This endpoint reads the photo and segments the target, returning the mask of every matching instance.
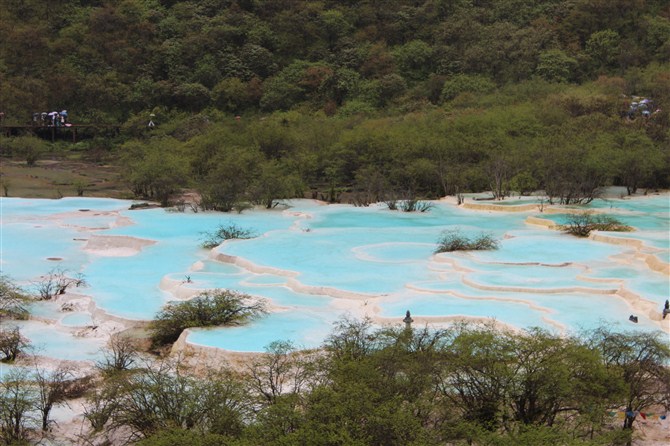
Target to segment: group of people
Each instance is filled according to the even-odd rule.
[[[33,113],[33,125],[37,125],[50,127],[54,127],[69,126],[68,119],[68,114],[66,110],[63,110],[60,112],[55,111],[51,112]]]
[[[630,119],[635,119],[635,117],[640,116],[647,118],[651,116],[654,113],[658,111],[654,105],[653,101],[647,98],[633,97],[626,115]]]

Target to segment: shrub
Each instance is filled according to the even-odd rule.
[[[189,301],[168,304],[150,324],[151,338],[154,348],[173,343],[177,340],[184,329],[194,327],[200,327],[230,325],[241,325],[265,313],[265,305],[262,301],[252,300],[251,296],[228,290],[205,291]]]
[[[416,212],[414,211],[423,212],[427,212],[435,206],[432,203],[415,199],[409,199],[407,200],[402,200],[399,204],[400,209],[404,212]]]
[[[21,335],[18,327],[11,328],[0,328],[0,352],[5,356],[0,361],[7,362],[13,362],[16,358],[28,345],[27,340]]]
[[[20,137],[11,138],[7,144],[11,150],[13,155],[17,155],[26,159],[27,166],[34,166],[42,154],[48,150],[49,146],[47,142],[34,136],[18,136]]]
[[[49,271],[46,275],[42,276],[37,284],[37,292],[38,290],[40,300],[50,300],[65,293],[67,288],[74,285],[76,287],[83,287],[87,285],[87,283],[82,273],[76,273],[73,278],[67,276],[68,271],[57,267]]]
[[[447,101],[451,100],[463,93],[474,93],[478,94],[488,93],[494,90],[496,86],[494,82],[485,76],[477,75],[471,75],[459,74],[445,81],[442,91],[442,100]]]
[[[405,200],[389,200],[385,202],[385,203],[389,210],[399,210],[403,212],[428,212],[434,207],[433,203],[416,199],[407,199]]]
[[[102,371],[106,373],[112,373],[131,369],[139,357],[139,345],[138,341],[134,340],[127,336],[120,334],[115,334],[110,339],[107,348],[102,351],[103,359],[95,364]]]
[[[498,241],[494,239],[491,234],[482,233],[471,239],[461,233],[459,229],[443,231],[441,238],[438,242],[438,247],[435,252],[438,253],[458,251],[483,250],[493,250],[498,248]]]
[[[230,239],[247,239],[256,237],[255,233],[251,230],[241,228],[232,223],[226,226],[221,225],[215,230],[211,232],[202,232],[204,238],[201,244],[202,247],[206,249],[211,249]]]
[[[0,275],[0,317],[7,317],[15,319],[28,319],[28,311],[25,305],[29,299],[20,288],[15,285],[6,275]]]
[[[568,223],[560,228],[565,232],[580,237],[587,237],[592,230],[607,231],[626,232],[633,231],[630,226],[625,225],[615,218],[607,215],[599,214],[595,215],[589,212],[581,212],[583,213],[571,214],[568,218]]]

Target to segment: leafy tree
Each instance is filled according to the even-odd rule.
[[[320,13],[320,20],[322,24],[322,32],[327,43],[330,49],[334,49],[337,41],[342,37],[346,35],[351,31],[352,27],[346,15],[341,11],[334,9],[327,10]]]
[[[34,166],[39,159],[47,150],[49,146],[44,140],[33,136],[19,136],[8,141],[7,144],[12,153],[25,158],[27,166]]]
[[[553,426],[570,411],[589,416],[592,410],[600,411],[603,418],[608,404],[616,403],[622,385],[615,375],[607,371],[598,353],[576,339],[560,337],[534,328],[515,340],[516,361],[518,365],[509,391],[512,403],[514,419],[525,425],[538,425]]]
[[[199,83],[186,83],[177,86],[174,91],[174,100],[179,107],[190,111],[200,111],[210,103],[211,99],[211,94],[208,88]]]
[[[569,56],[563,51],[559,49],[552,49],[539,54],[539,60],[536,69],[536,73],[547,81],[554,82],[566,82],[573,80],[575,71],[578,64],[577,60]]]
[[[310,360],[314,359],[300,352],[288,341],[274,341],[265,348],[265,353],[252,361],[248,367],[250,376],[249,385],[252,392],[261,400],[263,405],[270,405],[277,404],[279,399],[290,400],[287,396],[300,396],[308,387],[314,374],[313,367]]]
[[[302,182],[300,178],[290,172],[290,168],[284,163],[274,160],[269,160],[264,162],[260,165],[258,175],[251,183],[249,194],[252,201],[256,203],[264,205],[266,209],[270,209],[279,204],[277,200],[297,197],[301,197],[302,186]]]
[[[463,420],[476,423],[486,429],[493,430],[499,427],[507,401],[506,389],[511,387],[513,376],[514,344],[509,337],[501,336],[490,327],[475,328],[459,327],[456,332],[453,341],[447,348],[449,363],[441,375],[439,388],[441,395],[457,407]]]
[[[305,70],[309,67],[308,63],[300,61],[292,64],[285,68],[275,76],[266,80],[263,85],[263,95],[260,102],[261,108],[265,110],[288,110],[298,102],[305,98],[305,91],[301,84]]]
[[[617,32],[610,29],[598,31],[591,35],[586,43],[586,51],[594,61],[598,67],[605,68],[611,67],[615,63],[619,53],[620,37]]]
[[[353,190],[353,204],[357,206],[369,206],[369,204],[384,201],[388,192],[389,187],[387,178],[377,167],[371,166],[363,166],[356,172]]]
[[[139,358],[139,351],[138,342],[127,336],[122,334],[116,334],[111,336],[107,347],[103,351],[103,359],[95,365],[105,373],[112,373],[130,370]]]
[[[590,139],[583,130],[581,137],[576,135],[573,129],[566,129],[553,136],[539,155],[539,163],[542,174],[542,184],[551,202],[557,201],[562,204],[571,204],[588,203],[598,196],[600,189],[610,181],[611,175],[612,159],[608,154],[608,150],[597,141]]]
[[[43,276],[41,276],[37,284],[37,290],[41,300],[50,300],[65,293],[68,287],[74,286],[78,287],[86,285],[86,281],[82,273],[74,274],[74,277],[68,277],[68,271],[56,266]]]
[[[445,101],[452,100],[462,93],[489,93],[495,88],[495,84],[491,80],[484,76],[478,75],[457,75],[446,80],[442,90],[442,99]]]
[[[211,373],[207,379],[199,380],[186,374],[180,369],[179,364],[163,361],[124,377],[117,400],[117,405],[111,418],[114,427],[127,427],[131,433],[131,440],[146,437],[171,429],[196,430],[224,436],[237,435],[241,432],[244,410],[242,389],[233,382],[231,373],[224,371]]]
[[[217,83],[212,92],[214,102],[218,108],[227,112],[238,113],[253,105],[254,101],[249,92],[249,87],[247,83],[238,78],[226,78]]]
[[[173,428],[158,431],[154,434],[135,443],[138,446],[218,446],[230,444],[230,436],[211,433],[204,433],[194,430],[190,430]]]
[[[4,354],[3,362],[12,362],[29,346],[29,342],[22,336],[18,327],[8,328],[10,327],[0,327],[0,353]]]
[[[28,372],[24,369],[15,369],[4,375],[0,381],[0,438],[4,444],[10,445],[19,444],[28,444],[30,430],[35,427],[35,420],[32,412],[35,402],[35,389],[25,384],[29,381]]]
[[[616,150],[612,156],[616,157],[615,164],[615,172],[621,184],[625,186],[629,195],[636,193],[639,187],[645,185],[649,186],[652,182],[652,177],[655,167],[663,164],[663,155],[659,147],[652,142],[647,136],[639,132],[621,132],[615,136],[614,142]]]
[[[124,383],[122,374],[112,374],[92,388],[86,396],[86,400],[84,405],[83,416],[90,424],[94,434],[102,432],[106,434],[105,428],[113,429],[112,419],[119,407],[120,398],[122,394]]]
[[[525,195],[529,194],[538,189],[538,181],[530,172],[526,171],[522,171],[513,176],[510,180],[509,185],[510,189],[517,192],[521,195]]]
[[[257,174],[259,162],[263,159],[262,154],[257,149],[236,146],[223,148],[212,161],[212,166],[205,178],[200,188],[202,197],[201,206],[205,209],[209,209],[228,212],[234,209],[236,205],[249,199],[248,194],[249,188]]]
[[[592,336],[593,345],[601,351],[606,365],[623,380],[624,390],[624,397],[622,401],[626,411],[623,426],[623,430],[631,430],[638,413],[654,406],[670,407],[670,372],[667,368],[667,363],[670,358],[670,348],[665,341],[665,336],[659,332],[641,334],[632,332],[624,333],[615,332],[610,329],[604,327],[593,331]]]
[[[123,163],[125,167],[124,175],[135,195],[146,198],[153,198],[159,201],[162,206],[167,206],[172,195],[186,185],[188,174],[188,165],[180,154],[181,146],[174,138],[153,138],[146,143],[136,142],[128,143],[123,146]]]
[[[394,59],[399,70],[404,77],[409,80],[425,80],[428,76],[431,70],[432,52],[432,48],[426,42],[419,40],[414,40],[394,49],[393,53]]]
[[[28,309],[25,307],[28,302],[28,296],[6,275],[0,273],[0,318],[7,317],[17,319],[26,319],[28,316]]]
[[[613,217],[601,214],[594,214],[590,212],[582,212],[578,213],[573,213],[568,216],[568,223],[561,228],[567,233],[580,237],[587,237],[593,230],[604,231],[612,231],[623,232],[632,231],[632,228],[623,224],[617,219]]]
[[[34,379],[37,389],[37,410],[40,414],[42,431],[47,431],[54,422],[50,417],[51,412],[54,406],[65,403],[67,399],[71,395],[74,382],[71,369],[66,366],[62,365],[52,371],[48,371],[39,367],[35,370]]]

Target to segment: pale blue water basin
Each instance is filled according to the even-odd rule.
[[[208,260],[201,261],[202,267],[193,272],[215,273],[228,274],[239,274],[245,272],[240,268],[231,264]]]
[[[309,294],[296,292],[285,286],[285,280],[283,283],[275,282],[257,283],[253,282],[255,275],[248,275],[240,277],[219,278],[211,277],[212,280],[201,280],[199,275],[193,275],[193,283],[182,283],[180,286],[194,290],[198,294],[207,290],[215,289],[224,289],[231,290],[265,299],[272,305],[283,307],[325,307],[331,303],[332,298],[327,296],[316,294]]]
[[[408,309],[413,316],[439,317],[450,316],[462,316],[472,318],[492,318],[500,322],[521,328],[544,327],[552,330],[571,331],[587,330],[606,325],[617,325],[626,329],[635,328],[654,329],[658,326],[644,315],[635,313],[623,299],[613,295],[573,293],[540,294],[534,293],[513,293],[482,291],[475,291],[466,296],[456,296],[448,294],[408,294],[391,298],[381,305],[382,309],[381,315],[387,317],[402,317]],[[629,314],[637,314],[639,323],[634,324],[628,320]],[[511,299],[514,301],[506,301],[502,299]]]
[[[82,209],[94,210],[98,212],[105,211],[116,211],[124,209],[128,209],[132,202],[127,200],[122,200],[103,198],[69,197],[56,200],[52,199],[23,199],[0,197],[0,206],[3,216],[3,220],[7,217],[16,218],[20,218],[45,216],[67,212],[76,212]]]
[[[59,320],[63,315],[61,308],[61,303],[53,301],[35,301],[26,306],[31,316],[34,316],[42,319],[46,319],[50,320],[55,321]]]
[[[632,247],[602,243],[541,229],[531,229],[524,223],[527,213],[477,212],[440,202],[428,213],[406,213],[390,211],[380,205],[362,209],[344,205],[325,206],[311,200],[294,200],[288,210],[255,210],[237,214],[167,212],[161,209],[129,211],[130,201],[97,199],[29,200],[2,199],[2,272],[27,285],[55,266],[83,273],[90,286],[76,291],[90,296],[101,310],[130,319],[151,319],[174,296],[160,288],[162,279],[169,278],[195,290],[217,287],[232,289],[267,299],[274,312],[246,327],[194,331],[188,341],[238,351],[260,351],[273,340],[288,339],[306,346],[318,346],[347,307],[369,302],[387,317],[397,317],[399,324],[408,308],[416,315],[492,317],[514,326],[564,327],[567,331],[595,325],[601,319],[626,325],[631,310],[622,299],[598,293],[621,285],[661,307],[670,294],[667,275],[650,270],[636,256]],[[669,204],[653,196],[645,200],[623,200],[620,206],[607,202],[615,214],[646,222],[635,234],[649,246],[645,252],[667,259]],[[442,232],[455,229],[468,236],[486,232],[501,241],[499,250],[433,255]],[[134,237],[155,242],[140,249],[108,254],[83,251],[86,240],[94,235]],[[256,232],[258,238],[226,242],[211,252],[200,247],[204,232],[229,223]],[[76,327],[87,323],[84,316],[64,315],[54,303],[33,304],[33,314]],[[50,324],[26,327],[36,339],[49,339]],[[219,252],[241,258],[238,265],[214,261],[209,256]],[[579,287],[592,292],[543,294],[547,290]],[[59,357],[61,344],[45,342],[49,356]],[[362,298],[343,305],[342,291],[360,294]],[[659,327],[639,314],[639,327]],[[130,226],[115,226],[119,216],[130,219]],[[76,350],[81,339],[65,334]],[[238,266],[249,264],[270,268],[266,271]],[[303,293],[311,286],[316,294]],[[587,278],[610,280],[588,282]],[[454,294],[477,299],[457,298]]]
[[[278,286],[286,284],[287,278],[283,276],[279,276],[270,274],[257,274],[244,279],[244,283],[251,285],[273,285]]]
[[[357,253],[356,248],[380,240],[400,237],[396,230],[379,230],[372,234],[366,230],[321,229],[298,234],[286,231],[275,234],[271,237],[245,240],[230,244],[224,244],[219,251],[244,258],[260,266],[265,266],[298,273],[298,280],[306,285],[331,287],[358,293],[386,293],[403,286],[407,276],[426,277],[432,273],[425,268],[433,250],[429,248],[424,251],[423,259],[415,257],[416,262],[404,263],[381,262],[362,258]]]
[[[670,252],[660,252],[662,253],[657,253],[652,255],[654,256],[660,260],[662,262],[666,263],[670,263]]]
[[[638,231],[654,231],[665,232],[669,229],[667,218],[660,213],[650,214],[626,211],[625,213],[617,213],[615,209],[605,213],[596,215],[604,215],[615,219],[625,225],[632,227],[634,231],[626,232],[613,232],[613,234],[618,234],[622,236],[627,236],[635,238]],[[568,225],[571,221],[571,214],[540,214],[535,216],[537,217],[550,220],[560,225]]]
[[[331,314],[316,314],[304,311],[300,312],[290,312],[273,313],[262,319],[240,327],[230,327],[199,329],[191,329],[187,339],[189,343],[196,344],[233,351],[263,351],[272,342],[282,340],[289,340],[298,348],[315,348],[320,346],[331,331],[336,318]]]
[[[587,264],[594,261],[604,259],[624,252],[627,248],[599,243],[595,243],[591,240],[578,238],[569,235],[557,233],[548,233],[550,234],[522,237],[517,237],[501,240],[499,250],[472,252],[472,257],[482,262],[511,263],[540,263],[554,265],[569,263]]]
[[[204,233],[215,231],[220,226],[236,225],[259,236],[269,231],[288,228],[292,224],[294,219],[277,210],[261,210],[239,214],[229,214],[210,212],[189,213],[169,212],[159,208],[123,212],[122,215],[132,219],[135,225],[119,227],[106,232],[111,235],[123,235],[156,240],[168,240],[172,242],[176,237],[193,244],[194,247],[198,247],[205,237]]]
[[[49,221],[42,223],[21,223],[17,222],[5,224],[3,220],[0,238],[1,249],[0,254],[0,267],[4,273],[10,275],[13,279],[26,284],[31,281],[36,281],[41,276],[56,268],[74,273],[79,272],[86,261],[88,256],[81,249],[85,242],[77,239],[85,236],[71,228],[63,228]]]
[[[236,288],[240,283],[242,279],[248,275],[241,271],[234,273],[223,273],[199,272],[190,272],[185,275],[179,274],[170,274],[166,276],[175,281],[179,282],[181,287],[200,290],[207,289],[222,288],[227,289]],[[191,282],[187,282],[186,276],[190,278]]]
[[[668,255],[670,251],[670,243],[668,239],[668,231],[634,231],[632,232],[606,232],[608,237],[616,238],[641,240],[646,246],[666,251],[655,253],[667,263]]]
[[[587,206],[598,210],[604,208],[625,210],[647,214],[666,213],[670,204],[670,195],[666,193],[657,195],[638,196],[625,198],[596,199]]]
[[[526,297],[538,305],[553,310],[546,317],[564,325],[570,331],[587,330],[602,326],[619,327],[623,329],[639,328],[644,329],[657,329],[658,325],[643,314],[638,313],[623,300],[615,295],[605,294],[561,293],[563,294],[536,294]],[[632,314],[638,317],[638,324],[631,323],[627,318]]]
[[[60,323],[65,326],[72,327],[83,327],[93,325],[93,319],[89,313],[71,313],[61,318]]]
[[[76,230],[97,229],[103,230],[111,228],[115,226],[116,222],[116,218],[108,215],[102,215],[100,216],[84,217],[84,216],[73,218],[68,219],[67,227],[71,227]]]
[[[619,266],[607,267],[589,271],[584,273],[584,276],[599,279],[611,279],[615,280],[634,279],[640,275],[644,275],[644,271],[640,268]]]
[[[408,309],[413,316],[426,316],[430,317],[451,316],[461,316],[475,318],[492,318],[504,323],[519,327],[543,326],[547,325],[542,319],[543,312],[534,310],[527,305],[522,303],[497,301],[492,299],[466,299],[450,295],[431,295],[412,294],[391,298],[381,305],[382,309],[381,315],[385,317],[402,317]]]
[[[610,289],[617,289],[616,285],[611,283],[592,282],[579,279],[578,275],[583,272],[583,268],[569,267],[557,267],[533,265],[499,265],[498,271],[491,271],[470,273],[465,276],[471,282],[485,286],[543,290],[579,287],[597,290]]]
[[[670,281],[667,276],[664,276],[660,273],[654,276],[640,275],[629,280],[625,281],[625,287],[638,295],[654,301],[659,302],[659,310],[661,307],[660,303],[670,298]]]
[[[478,201],[478,203],[485,204],[489,204],[505,206],[521,206],[531,204],[546,204],[547,201],[546,198],[541,197],[533,198],[520,198],[509,198],[502,200],[494,200]]]
[[[74,332],[66,328],[61,328],[52,324],[47,324],[37,321],[29,320],[27,321],[17,321],[13,324],[19,327],[21,334],[29,340],[31,348],[31,353],[66,360],[97,360],[102,358],[102,350],[106,344],[106,339],[102,338],[96,338],[75,336]]]

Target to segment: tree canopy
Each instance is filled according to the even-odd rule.
[[[468,191],[490,190],[500,199],[512,190],[544,189],[557,202],[576,203],[591,200],[604,185],[623,185],[633,194],[638,188],[669,187],[670,99],[670,9],[662,0],[612,1],[581,0],[489,1],[422,0],[362,1],[223,0],[201,1],[117,0],[102,2],[69,2],[49,7],[34,0],[8,1],[0,27],[5,42],[0,47],[0,107],[6,124],[29,122],[33,112],[67,109],[73,123],[111,123],[122,126],[121,134],[103,148],[120,165],[132,193],[167,204],[171,195],[185,187],[199,190],[205,209],[232,210],[247,202],[271,207],[281,198],[312,196],[330,201],[350,200],[363,205],[371,200],[429,198]],[[49,148],[31,139],[1,138],[0,149],[33,162]],[[648,116],[625,114],[641,97],[651,100]],[[84,143],[85,150],[100,150],[100,139]]]

